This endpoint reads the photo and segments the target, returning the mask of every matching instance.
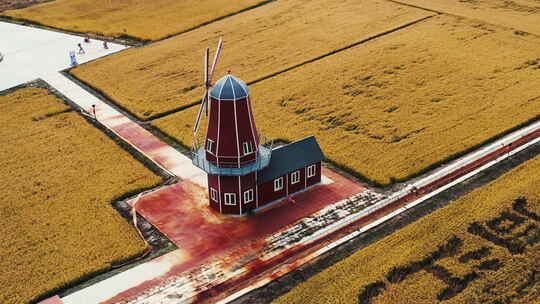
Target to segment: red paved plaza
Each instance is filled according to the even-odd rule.
[[[189,253],[191,266],[210,256],[226,250],[228,251],[248,243],[253,244],[297,221],[318,211],[327,206],[361,192],[365,189],[361,184],[352,181],[325,167],[322,174],[334,181],[329,184],[321,184],[293,196],[294,203],[287,200],[283,200],[266,209],[253,215],[243,217],[222,215],[208,207],[207,189],[185,180],[180,183],[145,196],[138,201],[136,206],[137,212],[143,216],[179,247]]]

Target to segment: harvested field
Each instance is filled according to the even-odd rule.
[[[438,16],[409,28],[347,50],[255,84],[251,88],[255,116],[259,129],[268,136],[292,141],[310,135],[315,135],[327,157],[379,184],[387,184],[393,181],[406,179],[454,155],[472,148],[516,126],[540,115],[540,55],[538,51],[540,38],[515,35],[513,30],[447,16]],[[193,123],[198,109],[194,107],[155,121],[152,123],[187,146],[191,145]]]
[[[362,40],[430,15],[430,13],[380,0],[366,0],[362,1],[348,0],[281,0],[268,4],[261,8],[217,22],[188,33],[139,49],[133,49],[78,67],[72,71],[74,75],[102,91],[118,103],[140,118],[145,119],[160,113],[196,102],[201,99],[203,78],[203,50],[207,47],[215,48],[219,37],[224,37],[224,48],[218,68],[217,74],[223,74],[228,70],[232,70],[234,74],[249,82]]]
[[[107,36],[118,37],[126,35],[145,40],[156,40],[185,31],[219,18],[265,2],[264,0],[185,0],[181,1],[161,0],[146,1],[142,0],[58,0],[22,10],[5,11],[4,15],[15,18],[28,20],[49,26],[77,32],[90,32]]]
[[[3,147],[0,151],[1,172],[0,197],[0,212],[3,222],[0,237],[0,270],[0,304],[26,303],[38,296],[108,267],[113,263],[138,255],[144,251],[146,246],[137,233],[111,206],[110,201],[132,191],[153,186],[160,182],[160,178],[147,169],[105,135],[82,118],[45,89],[31,88],[18,90],[0,97],[0,118],[2,125],[0,136],[3,140]]]
[[[540,3],[536,0],[507,0],[503,1],[493,0],[462,0],[458,1],[446,0],[399,0],[399,2],[457,15],[473,19],[476,19],[493,24],[514,28],[515,30],[540,35]]]
[[[504,175],[497,180],[426,216],[330,267],[309,279],[275,301],[275,303],[357,303],[361,304],[406,303],[489,303],[497,304],[506,303],[538,303],[540,296],[540,203],[540,158],[536,157]]]

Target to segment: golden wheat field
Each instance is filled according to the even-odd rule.
[[[27,20],[54,27],[77,32],[90,32],[102,35],[116,37],[127,35],[146,40],[156,40],[188,30],[219,18],[265,2],[264,0],[184,0],[180,1],[170,0],[57,0],[24,9],[7,11],[1,14],[10,17]]]
[[[400,0],[401,3],[413,5],[473,19],[483,20],[488,23],[511,27],[518,31],[540,35],[540,6],[536,0],[507,0],[503,1],[493,0],[463,0],[459,1],[443,0]]]
[[[140,49],[132,49],[71,70],[74,75],[102,91],[118,103],[139,117],[145,119],[161,112],[177,108],[198,101],[202,97],[203,69],[203,50],[207,47],[215,48],[220,37],[224,38],[224,47],[218,67],[218,74],[224,74],[228,69],[248,82],[295,65],[391,29],[430,15],[431,13],[381,0],[358,1],[354,0],[280,0],[251,11],[209,25],[196,30]]]
[[[18,90],[0,97],[0,119],[2,123],[0,130],[3,146],[0,151],[1,173],[0,193],[0,211],[3,221],[0,237],[0,256],[9,258],[0,258],[0,303],[6,304],[25,303],[40,295],[86,275],[109,267],[111,263],[127,259],[142,252],[146,246],[137,233],[111,206],[110,201],[130,191],[153,186],[160,182],[160,178],[147,169],[105,135],[91,125],[45,89],[31,88]]]
[[[386,184],[395,179],[404,179],[455,154],[471,148],[524,122],[540,115],[540,53],[540,38],[515,35],[513,30],[448,16],[438,16],[407,29],[331,56],[256,84],[251,87],[255,116],[259,129],[268,136],[292,141],[310,135],[315,135],[328,158],[378,183]],[[154,125],[186,145],[191,146],[193,122],[198,109],[194,107],[154,121]]]
[[[537,303],[540,296],[540,175],[540,158],[536,157],[484,187],[476,190],[360,251],[317,274],[275,301],[275,303],[356,303],[360,304],[407,303],[489,303],[497,304],[508,303]]]

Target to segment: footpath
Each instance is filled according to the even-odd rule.
[[[191,159],[160,140],[148,131],[112,107],[78,85],[59,72],[54,72],[43,75],[42,79],[52,87],[84,110],[87,115],[93,116],[95,111],[95,119],[101,124],[113,132],[151,160],[164,170],[184,180],[189,180],[202,186],[206,186],[206,176],[203,171],[192,165]]]

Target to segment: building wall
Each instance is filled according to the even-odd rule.
[[[250,123],[251,125],[252,130],[254,130],[257,132],[254,132],[255,139],[258,145],[259,143],[260,145],[260,137],[255,124],[255,118],[254,118],[252,106],[251,99],[252,98],[248,97],[248,101],[247,105],[249,112]],[[262,144],[264,144],[263,142]]]
[[[301,190],[305,188],[305,168],[301,168],[301,169],[293,171],[288,173],[288,179],[289,183],[288,188],[288,193],[293,193]],[[292,176],[293,178],[293,174],[295,171],[299,171],[299,175],[300,175],[299,181],[295,184],[291,183],[293,182]]]
[[[286,187],[284,186],[282,190],[278,191],[274,191],[274,180],[272,180],[261,184],[259,184],[257,188],[258,188],[258,203],[259,207],[262,206],[267,203],[272,201],[283,197],[286,196]],[[284,179],[285,180],[285,176],[282,176]]]
[[[316,184],[320,182],[321,180],[321,176],[322,172],[321,167],[321,162],[319,162],[314,165],[316,165],[316,169],[315,176],[311,177],[306,179],[306,187],[308,187]],[[307,168],[306,171],[307,173]]]
[[[210,206],[210,207],[219,212],[221,212],[220,206],[219,193],[220,189],[219,184],[219,177],[215,175],[208,174],[208,195]],[[211,189],[215,189],[218,193],[218,197],[217,201],[213,201],[211,194]]]
[[[249,100],[250,99],[247,98],[236,101],[236,108],[238,123],[238,137],[240,148],[240,163],[246,163],[255,160],[255,153],[252,153],[244,155],[243,151],[243,143],[247,142],[251,143],[251,146],[254,152],[256,152],[259,144],[257,133],[254,121],[252,121],[251,109],[249,106]]]
[[[256,153],[252,153],[244,155],[243,150],[243,142],[250,142],[253,151],[256,152],[259,144],[259,140],[252,113],[249,98],[240,99],[235,101],[225,100],[218,100],[210,97],[210,115],[208,125],[207,135],[205,143],[205,148],[209,140],[213,140],[214,144],[212,153],[206,152],[206,159],[222,167],[238,167],[238,164],[243,165],[255,160]]]
[[[240,177],[241,189],[240,197],[240,201],[242,205],[241,209],[241,213],[245,213],[257,207],[256,199],[257,199],[256,193],[257,189],[256,180],[256,172],[254,172]],[[253,191],[253,201],[246,203],[244,200],[244,192],[249,190],[252,189]]]
[[[265,183],[257,185],[256,176],[256,172],[241,176],[222,176],[208,175],[208,179],[210,206],[217,211],[226,214],[244,214],[253,209],[263,206],[268,203],[277,200],[285,198],[289,195],[321,182],[321,161],[315,164],[316,168],[315,175],[311,177],[307,177],[307,167],[299,169],[300,175],[300,180],[297,184],[292,184],[292,174],[296,171],[292,171],[283,176],[283,189],[274,192],[274,179]],[[225,193],[236,193],[236,205],[225,205]],[[253,188],[254,201],[247,203],[244,202],[244,192]],[[218,190],[218,202],[211,199],[211,188]]]
[[[256,209],[256,172],[241,176],[224,176],[208,175],[208,195],[210,202],[210,206],[216,211],[227,214],[242,214],[252,209]],[[232,205],[225,204],[225,193],[234,193],[236,196],[236,203]],[[244,203],[244,192],[250,189],[253,189],[253,201],[248,203]],[[212,199],[211,192],[212,187],[218,192],[218,200],[217,202]]]
[[[217,142],[217,150],[216,155],[219,157],[238,157],[238,150],[236,136],[236,128],[237,130],[236,121],[234,107],[234,101],[219,101],[220,114],[219,121],[219,132]]]
[[[207,148],[207,144],[208,138],[214,142],[213,148],[211,152],[214,154],[216,153],[218,128],[219,111],[218,102],[215,98],[210,98],[210,106],[209,117],[207,125],[207,130],[205,142],[199,144]],[[207,152],[207,157],[212,155]],[[215,161],[215,156],[214,158],[210,161]]]
[[[274,179],[262,184],[258,185],[258,196],[259,198],[258,203],[259,207],[264,205],[270,202],[280,199],[285,198],[289,195],[302,190],[308,187],[316,184],[321,181],[321,162],[316,163],[315,175],[311,177],[307,178],[307,167],[299,169],[300,173],[300,181],[296,184],[292,184],[292,173],[295,171],[292,171],[282,176],[284,179],[284,188],[278,191],[274,191]]]

